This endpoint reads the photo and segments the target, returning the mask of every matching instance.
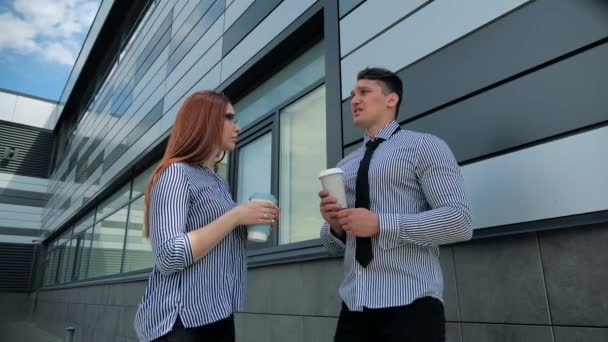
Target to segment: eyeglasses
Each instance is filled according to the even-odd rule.
[[[226,120],[230,121],[237,126],[238,122],[236,118],[236,115],[233,113],[226,113],[225,116]]]

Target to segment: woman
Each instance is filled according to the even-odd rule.
[[[225,181],[216,174],[217,164],[226,151],[234,150],[240,128],[235,120],[234,110],[226,96],[213,91],[201,91],[189,96],[177,114],[165,154],[150,178],[145,194],[145,233],[150,239],[156,262],[135,319],[135,328],[141,341],[234,341],[233,313],[238,310],[244,300],[246,267],[246,233],[243,225],[254,224],[273,224],[278,216],[278,207],[262,202],[251,202],[237,206],[232,199]]]

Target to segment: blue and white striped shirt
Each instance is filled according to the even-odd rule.
[[[239,310],[244,301],[246,282],[246,234],[245,227],[238,227],[225,237],[221,242],[199,261],[193,262],[192,248],[187,233],[205,226],[235,206],[230,194],[225,180],[206,167],[184,163],[176,163],[171,165],[160,175],[151,192],[149,213],[150,217],[150,238],[155,259],[155,265],[150,275],[148,284],[135,318],[135,328],[140,340],[148,341],[161,337],[171,330],[178,315],[185,327],[193,327],[205,325],[225,318]]]
[[[406,305],[421,297],[430,296],[442,300],[443,280],[439,259],[439,245],[470,239],[472,235],[471,214],[465,195],[463,177],[450,149],[443,141],[432,135],[403,130],[391,135],[399,125],[394,120],[379,132],[377,137],[387,139],[381,143],[372,156],[369,171],[370,199],[370,210],[379,216],[379,234],[372,236],[373,259],[365,269],[355,259],[355,237],[347,233],[345,244],[331,233],[329,225],[325,223],[321,229],[320,239],[332,255],[344,252],[345,277],[339,289],[340,296],[351,311],[361,311],[365,308],[382,308]],[[371,139],[366,135],[362,146],[345,157],[337,166],[344,170],[344,177],[348,207],[353,208],[355,203],[355,187],[358,168],[365,151],[365,143]]]

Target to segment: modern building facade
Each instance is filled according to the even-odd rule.
[[[283,212],[270,242],[249,245],[248,303],[236,317],[238,341],[331,341],[341,303],[336,290],[343,276],[341,258],[330,258],[319,242],[318,173],[361,145],[363,132],[352,124],[348,98],[358,70],[370,65],[386,67],[399,73],[406,88],[398,119],[403,128],[435,134],[449,144],[462,168],[474,216],[474,241],[441,247],[449,341],[608,341],[608,251],[608,152],[608,77],[608,2],[597,0],[502,0],[498,1],[400,0],[197,0],[103,1],[61,99],[50,116],[55,119],[45,175],[37,175],[35,185],[48,196],[39,218],[42,243],[36,253],[30,316],[39,326],[62,335],[66,326],[75,326],[77,341],[130,341],[136,338],[131,324],[154,260],[147,240],[143,238],[143,192],[149,173],[162,155],[175,115],[185,97],[198,89],[219,89],[233,100],[242,132],[236,151],[227,156],[221,170],[238,202],[256,190],[276,194]],[[0,166],[0,177],[14,177],[15,171]],[[3,128],[0,139],[9,136]],[[38,152],[34,146],[24,153]]]

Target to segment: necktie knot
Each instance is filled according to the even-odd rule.
[[[369,151],[371,149],[372,151],[376,149],[379,145],[381,143],[386,139],[378,138],[377,139],[371,140],[370,140],[366,143],[366,147]]]

